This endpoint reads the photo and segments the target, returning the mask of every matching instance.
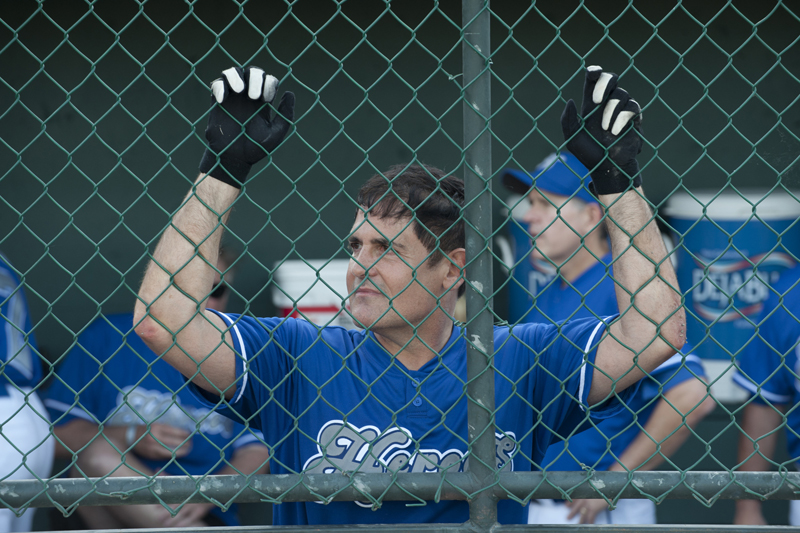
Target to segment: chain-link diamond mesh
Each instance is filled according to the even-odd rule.
[[[398,508],[397,522],[437,501],[466,500],[472,527],[487,531],[498,518],[498,501],[512,500],[518,508],[543,499],[603,499],[612,509],[626,499],[650,500],[667,509],[671,500],[691,499],[714,512],[728,499],[795,499],[800,480],[794,469],[800,438],[794,403],[800,381],[795,266],[800,256],[798,161],[800,157],[800,12],[793,2],[473,2],[265,1],[24,0],[0,4],[0,129],[0,248],[7,259],[0,295],[7,348],[0,442],[6,462],[0,482],[1,505],[20,517],[28,507],[55,507],[64,517],[104,506],[191,528],[213,514],[212,524],[235,525],[236,502],[354,501],[369,510]],[[262,387],[264,404],[229,419],[198,401],[185,380],[138,338],[132,313],[144,272],[193,186],[209,113],[209,83],[230,65],[263,67],[298,97],[293,126],[282,145],[254,169],[233,206],[218,213],[216,226],[225,230],[224,252],[217,266],[203,258],[200,241],[192,258],[214,267],[213,303],[241,317],[296,317],[314,324],[310,343],[295,351],[270,330],[286,365],[278,381],[249,372],[250,386]],[[545,176],[558,164],[548,155],[566,150],[560,116],[568,99],[580,101],[585,68],[593,64],[614,72],[643,109],[644,147],[638,158],[652,216],[669,242],[669,257],[655,266],[654,280],[675,263],[690,346],[673,358],[674,368],[646,376],[639,387],[650,396],[622,406],[620,428],[589,417],[558,437],[548,456],[538,446],[539,434],[560,431],[546,411],[579,398],[568,383],[584,381],[582,366],[555,373],[545,360],[547,351],[565,345],[585,353],[560,320],[642,312],[640,291],[617,286],[620,303],[597,296],[621,263],[605,244],[608,215],[582,220],[583,192],[547,189]],[[464,374],[437,353],[426,376],[398,362],[397,354],[428,345],[424,323],[439,319],[445,297],[428,287],[422,262],[440,258],[442,235],[423,227],[416,237],[434,244],[422,257],[406,256],[401,235],[419,227],[420,207],[388,229],[358,211],[357,192],[367,177],[410,162],[431,164],[464,179],[465,296],[445,315],[463,325]],[[374,270],[379,261],[412,272],[400,286],[376,290],[391,303],[372,319],[393,320],[412,331],[376,374],[353,372],[354,352],[323,336],[324,326],[364,327],[363,317],[350,315],[345,272]],[[532,367],[514,374],[498,359],[505,344],[528,342],[522,334],[496,337],[492,325],[534,322],[556,323],[554,335],[531,347]],[[324,345],[339,367],[323,380],[309,362]],[[523,435],[495,425],[510,408],[531,421]],[[525,388],[535,374],[563,385],[544,400]],[[220,329],[215,348],[240,350],[235,321]],[[319,454],[292,464],[280,450],[296,444],[317,446]],[[364,408],[381,411],[391,424],[350,426]],[[502,186],[510,170],[529,178],[535,195]],[[266,415],[280,418],[284,433],[275,440],[256,429]],[[287,400],[286,391],[297,382],[311,383],[314,398]],[[427,432],[412,434],[402,425],[407,416],[430,420]],[[332,422],[311,432],[307,421],[323,405]],[[172,351],[192,352],[180,339],[193,331],[186,325],[173,331]],[[376,255],[359,255],[366,235],[387,245]],[[425,448],[443,430],[458,449]],[[452,379],[447,403],[433,384],[441,373]],[[601,442],[599,453],[587,460],[581,435]],[[342,380],[353,380],[353,398],[333,397]],[[574,273],[589,264],[603,267],[594,281]],[[399,408],[375,392],[391,381]],[[222,394],[243,388],[245,373],[215,394]],[[25,420],[26,437],[15,437],[14,420]],[[672,523],[693,522],[691,516],[660,517]],[[732,511],[726,507],[715,522],[730,523]],[[156,264],[179,286],[181,275]],[[208,378],[199,365],[192,378]]]

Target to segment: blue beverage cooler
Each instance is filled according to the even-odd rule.
[[[794,266],[800,256],[800,203],[783,190],[773,192],[750,190],[738,192],[727,190],[723,193],[709,191],[673,194],[662,213],[673,230],[679,285],[684,294],[687,317],[687,338],[695,347],[695,353],[704,359],[730,362],[754,335],[754,325],[769,294],[769,286],[777,280],[783,271]]]

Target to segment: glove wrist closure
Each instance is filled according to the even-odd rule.
[[[617,169],[602,170],[592,174],[592,178],[591,191],[596,195],[616,194],[624,192],[630,188],[639,188],[642,184],[642,178],[638,168],[637,168],[632,179],[629,175]]]
[[[252,165],[236,159],[226,158],[224,154],[219,156],[207,148],[200,162],[199,170],[203,173],[234,187],[241,189],[242,185],[246,179]]]

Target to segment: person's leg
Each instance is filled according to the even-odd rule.
[[[213,504],[194,504],[184,505],[176,516],[172,516],[170,510],[160,504],[148,504],[146,505],[120,505],[101,507],[79,507],[78,511],[81,518],[93,529],[151,528],[170,527],[204,527],[203,517],[211,510]],[[124,464],[118,450],[103,438],[98,438],[79,455],[78,466],[85,476],[92,477],[140,477],[144,475],[151,476],[156,475],[131,453],[126,454]],[[117,449],[123,449],[123,445],[119,443]],[[169,506],[173,509],[177,506]]]

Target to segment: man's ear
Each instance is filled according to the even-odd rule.
[[[447,262],[448,268],[447,276],[444,280],[444,290],[456,290],[465,282],[464,275],[465,274],[464,269],[466,261],[466,252],[464,248],[457,248],[448,253],[445,261]]]
[[[604,215],[604,210],[599,204],[595,203],[590,203],[585,207],[585,211],[589,219],[588,221],[590,225],[589,228],[593,229],[600,225],[603,219]]]

